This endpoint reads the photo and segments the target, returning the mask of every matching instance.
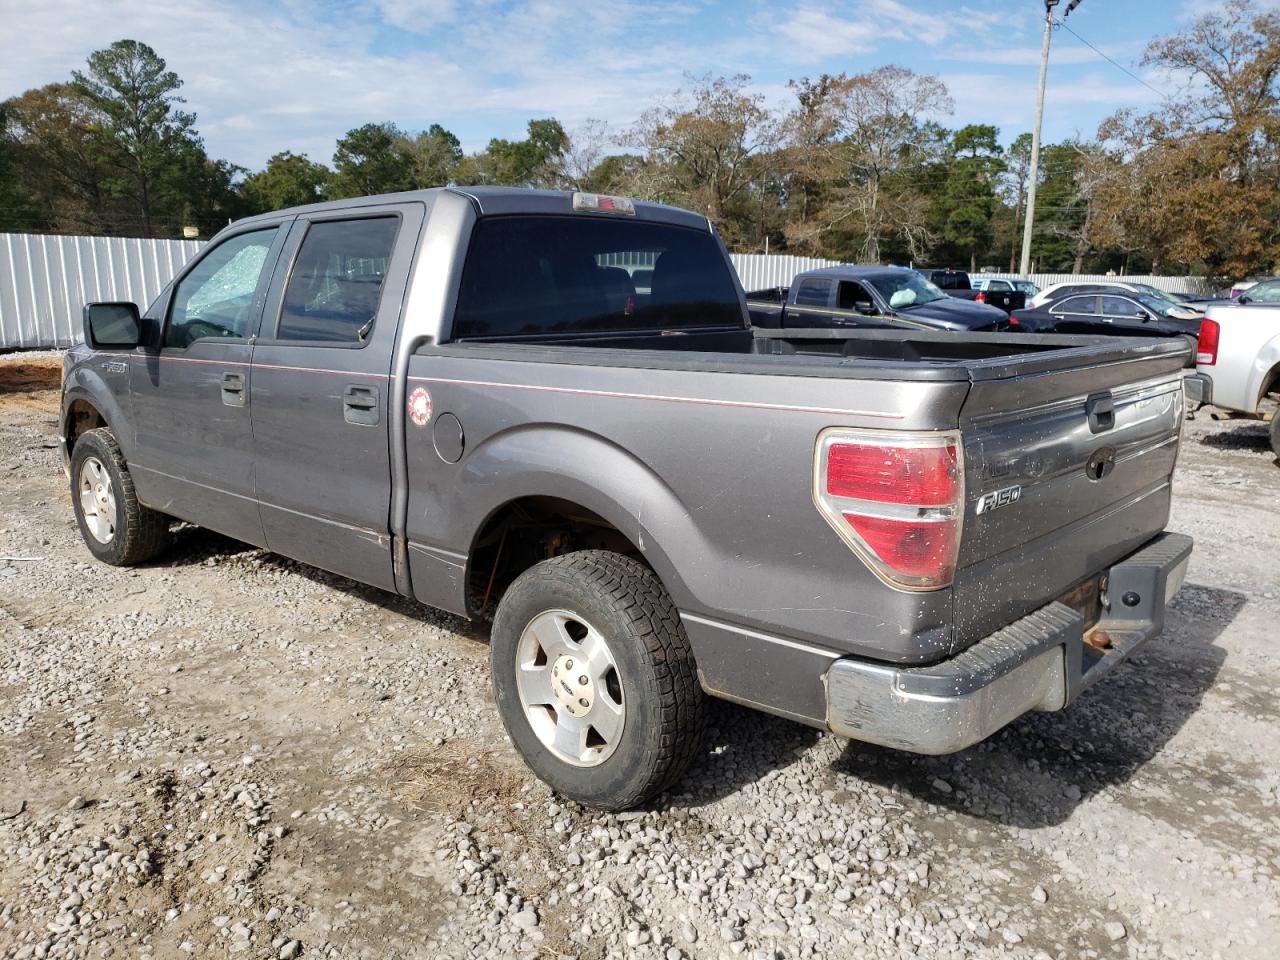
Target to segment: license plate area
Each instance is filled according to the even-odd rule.
[[[1099,575],[1085,581],[1057,598],[1059,602],[1071,608],[1081,615],[1084,620],[1084,631],[1087,637],[1100,621],[1102,613],[1102,595],[1104,591],[1104,575]]]

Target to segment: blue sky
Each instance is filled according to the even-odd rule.
[[[519,136],[529,117],[557,116],[571,131],[594,117],[620,133],[645,109],[687,86],[687,75],[747,73],[758,91],[776,105],[789,105],[788,79],[829,72],[861,72],[891,62],[942,77],[957,106],[946,124],[994,123],[1006,141],[1032,124],[1043,11],[1040,0],[917,2],[910,0],[649,0],[355,0],[97,0],[0,0],[0,99],[66,76],[93,50],[125,36],[151,43],[187,83],[183,90],[211,154],[257,169],[274,151],[289,149],[329,163],[336,137],[361,122],[389,120],[413,131],[437,121],[455,132],[468,150],[481,148],[490,136]],[[1155,109],[1161,96],[1114,66],[1062,29],[1054,33],[1045,125],[1048,140],[1093,133],[1101,119],[1120,107]],[[1148,40],[1180,29],[1213,5],[1207,0],[1083,0],[1066,24],[1159,91],[1177,93],[1178,80],[1137,67]]]

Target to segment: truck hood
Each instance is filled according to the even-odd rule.
[[[946,329],[967,330],[993,329],[1007,325],[1007,315],[999,307],[952,297],[941,300],[899,309],[895,311],[907,319],[929,323],[930,325]]]

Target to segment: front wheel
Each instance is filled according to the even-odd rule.
[[[1280,409],[1278,409],[1273,416],[1270,426],[1270,444],[1273,451],[1277,458],[1280,459]]]
[[[516,748],[535,774],[561,795],[590,806],[614,811],[634,807],[671,786],[685,771],[700,745],[705,697],[699,685],[691,649],[674,604],[653,572],[635,560],[605,551],[582,551],[543,561],[523,573],[504,594],[494,620],[491,645],[492,671],[500,716]]]
[[[71,462],[71,494],[78,525],[85,544],[96,558],[111,565],[124,566],[145,562],[163,551],[170,541],[169,518],[146,507],[138,501],[127,465],[116,441],[108,428],[98,428],[87,432],[76,439]]]

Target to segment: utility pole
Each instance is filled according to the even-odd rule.
[[[1032,272],[1032,230],[1036,229],[1036,183],[1039,178],[1039,130],[1044,114],[1044,78],[1048,73],[1048,42],[1053,34],[1053,9],[1057,4],[1057,0],[1044,0],[1044,44],[1041,48],[1041,81],[1036,98],[1036,127],[1032,132],[1032,163],[1028,174],[1029,182],[1027,186],[1027,219],[1023,219],[1023,258],[1019,264],[1018,273],[1024,276]]]

